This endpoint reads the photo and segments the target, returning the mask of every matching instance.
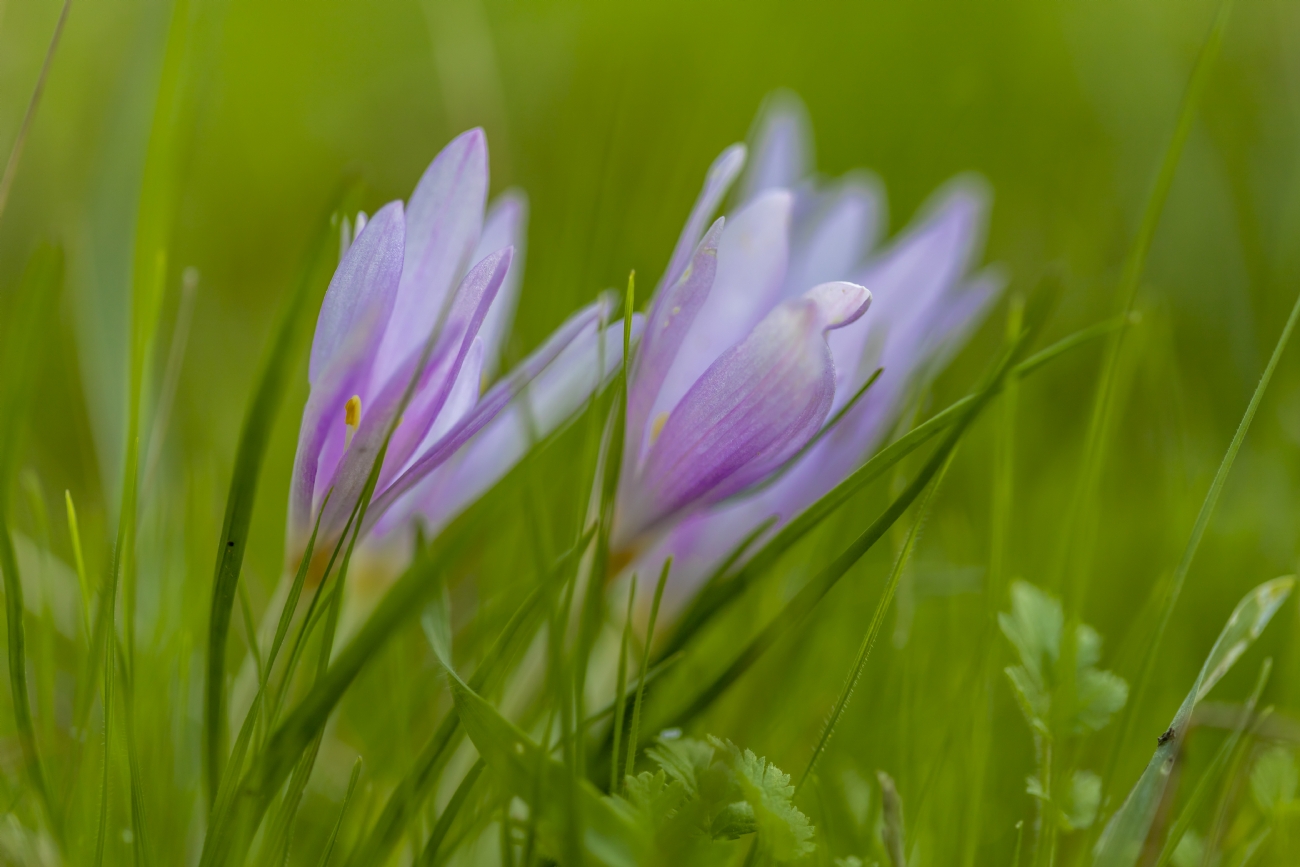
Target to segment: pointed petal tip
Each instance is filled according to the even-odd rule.
[[[712,183],[717,182],[729,184],[743,168],[747,159],[748,149],[744,143],[734,143],[728,147],[715,159],[708,172],[708,182]]]
[[[854,322],[867,312],[872,300],[872,294],[864,286],[846,281],[835,281],[817,285],[804,295],[817,306],[826,330],[841,328]]]

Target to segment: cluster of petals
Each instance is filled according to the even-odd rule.
[[[517,300],[527,205],[519,193],[506,193],[485,210],[488,181],[487,145],[482,131],[475,128],[453,140],[429,165],[405,207],[399,200],[385,205],[368,219],[360,214],[354,235],[345,223],[341,259],[323,300],[311,349],[308,399],[303,413],[290,490],[287,549],[290,566],[297,566],[316,520],[321,540],[337,540],[351,517],[381,449],[388,443],[363,530],[377,534],[409,525],[421,514],[440,523],[496,481],[526,449],[520,395],[530,387],[543,407],[549,395],[592,390],[621,364],[621,323],[609,324],[610,303],[603,299],[578,312],[510,373],[496,379],[496,370]],[[542,425],[559,424],[553,413],[541,412]],[[603,361],[603,371],[585,361],[598,355]]]
[[[936,193],[907,230],[882,248],[876,243],[886,220],[883,192],[871,177],[857,172],[827,183],[811,173],[811,138],[803,107],[792,95],[778,94],[768,102],[756,128],[751,159],[740,144],[729,148],[713,163],[652,304],[639,350],[632,361],[627,430],[613,541],[618,561],[651,573],[672,555],[674,596],[684,595],[766,521],[772,532],[825,494],[861,464],[892,430],[901,412],[964,343],[999,294],[1002,280],[993,272],[971,273],[982,247],[989,196],[976,178],[958,178]],[[733,215],[704,228],[734,183]],[[879,367],[883,373],[841,417],[840,413]]]

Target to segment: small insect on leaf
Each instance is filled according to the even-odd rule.
[[[1169,742],[1175,735],[1175,729],[1171,726],[1157,737],[1158,746],[1162,746]]]

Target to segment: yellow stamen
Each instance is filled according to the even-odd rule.
[[[651,443],[657,440],[669,417],[669,412],[662,412],[652,421],[651,436]]]
[[[351,439],[359,426],[361,415],[361,401],[359,395],[354,395],[345,403],[345,424],[346,428],[345,441],[345,449],[350,447]]]

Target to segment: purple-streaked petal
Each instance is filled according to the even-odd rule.
[[[723,352],[743,340],[778,302],[786,270],[790,221],[793,197],[788,190],[772,190],[761,195],[728,221],[718,243],[717,272],[708,295],[675,356],[649,416],[651,420],[672,410],[699,377]],[[630,455],[639,462],[648,447],[648,433],[638,443],[640,449]]]
[[[778,91],[769,96],[761,110],[753,140],[752,158],[740,185],[739,202],[747,202],[766,191],[775,188],[795,188],[813,169],[813,152],[811,128],[805,107],[796,95],[788,91]]]
[[[687,220],[666,270],[658,285],[655,304],[659,304],[665,289],[677,283],[698,245],[699,240],[711,217],[745,164],[746,150],[745,145],[735,144],[724,150],[709,168],[703,188]]]
[[[479,244],[470,261],[478,261],[492,252],[509,246],[514,248],[514,257],[506,276],[479,331],[484,343],[483,377],[489,381],[496,375],[517,305],[519,289],[524,268],[524,259],[528,213],[528,199],[521,190],[508,190],[497,198],[489,207]]]
[[[783,297],[795,297],[810,287],[827,281],[847,279],[855,276],[874,243],[884,219],[883,191],[874,179],[862,173],[847,177],[831,190],[814,196],[807,213],[796,221]]]
[[[324,296],[318,318],[310,355],[308,381],[314,385],[336,353],[350,339],[360,339],[371,355],[388,323],[402,269],[404,238],[404,222],[402,202],[392,202],[382,208],[345,252]],[[359,338],[357,325],[365,321],[369,327]]]
[[[634,482],[622,491],[616,544],[626,544],[674,514],[714,503],[764,478],[807,443],[826,420],[834,395],[834,368],[824,332],[856,320],[870,302],[870,292],[847,282],[817,286],[803,297],[777,306],[743,342],[728,350],[703,374],[666,420]]]
[[[321,520],[321,535],[327,539],[343,528],[363,488],[399,410],[403,413],[402,420],[392,432],[376,491],[381,491],[391,477],[407,462],[443,406],[491,302],[510,264],[510,249],[493,254],[473,268],[461,283],[432,356],[418,375],[410,401],[403,408],[402,401],[424,350],[419,346],[375,396],[370,407],[363,405],[360,424],[336,471],[333,483],[334,492]]]
[[[424,439],[414,453],[416,457],[432,448],[472,410],[479,399],[485,360],[485,345],[481,335],[474,340],[446,400]]]
[[[407,236],[402,277],[390,325],[381,344],[375,372],[375,383],[385,383],[412,352],[418,352],[437,322],[449,293],[469,265],[481,231],[488,180],[486,139],[481,129],[473,129],[457,137],[438,154],[421,178],[406,208]]]
[[[960,179],[937,194],[916,223],[852,278],[870,288],[874,297],[872,317],[851,327],[835,332],[829,338],[840,379],[837,400],[842,404],[877,366],[885,366],[885,373],[866,403],[878,403],[895,388],[903,388],[911,379],[914,367],[925,360],[921,345],[929,332],[936,307],[952,289],[962,284],[973,260],[982,246],[988,196],[982,187],[967,179]]]
[[[495,298],[512,262],[512,249],[508,247],[488,255],[469,272],[459,286],[438,339],[438,345],[403,413],[402,420],[391,437],[379,483],[381,491],[413,457],[441,412]],[[392,385],[397,395],[405,388],[406,378],[398,375]]]
[[[633,364],[629,387],[625,455],[638,455],[645,434],[647,421],[671,366],[698,312],[709,294],[717,270],[717,248],[724,226],[724,218],[719,218],[701,240],[689,265],[669,290],[659,293],[653,306]]]
[[[572,415],[591,394],[596,385],[593,374],[603,356],[607,373],[617,369],[622,357],[622,321],[607,327],[602,341],[596,338],[600,325],[608,316],[609,303],[603,299],[573,316],[514,371],[494,387],[432,448],[427,450],[376,499],[372,512],[375,521],[390,513],[383,523],[390,527],[408,518],[410,511],[418,505],[430,516],[439,510],[430,503],[436,489],[458,508],[475,498],[515,464],[533,438],[547,435]],[[457,458],[455,472],[435,473],[465,446],[473,458]],[[434,475],[439,479],[459,479],[446,489],[443,481],[431,480]],[[640,316],[633,319],[634,335],[641,330]]]

